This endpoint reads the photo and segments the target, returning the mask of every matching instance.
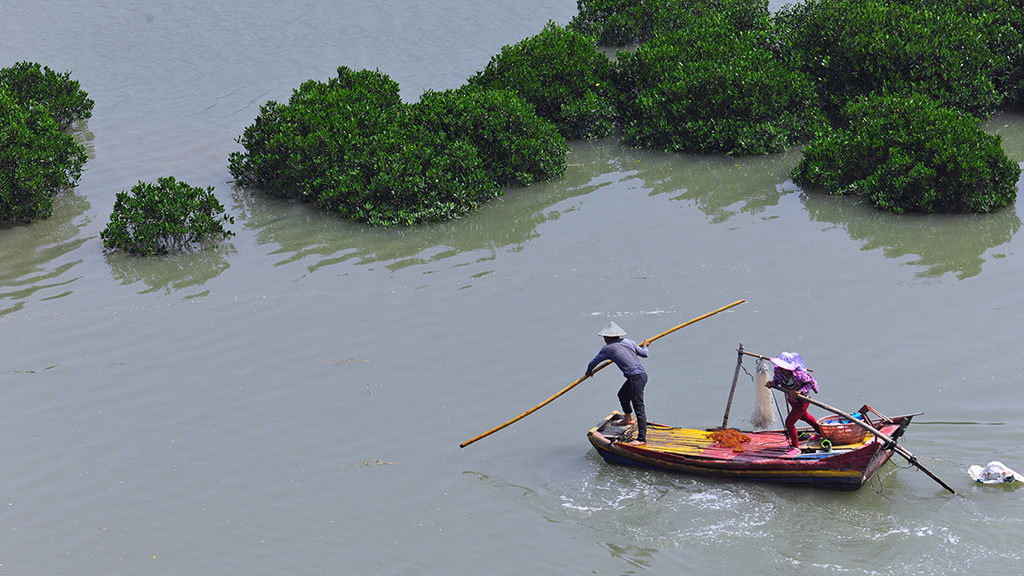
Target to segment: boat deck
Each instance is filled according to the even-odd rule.
[[[714,430],[705,430],[674,427],[653,423],[648,423],[646,450],[665,454],[721,460],[745,461],[782,458],[803,459],[818,459],[848,452],[861,448],[868,442],[873,442],[874,438],[870,435],[863,442],[838,446],[832,446],[831,450],[825,450],[820,440],[800,444],[803,453],[797,456],[785,456],[790,446],[784,430],[752,432],[741,432],[751,440],[740,445],[742,451],[735,451],[733,447],[719,443],[713,436]],[[635,437],[636,425],[629,427],[615,424],[620,420],[609,420],[595,430],[610,441],[622,442]]]

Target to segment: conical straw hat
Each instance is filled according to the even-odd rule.
[[[626,332],[614,322],[612,321],[600,332],[598,334],[604,337],[622,337],[626,335]]]

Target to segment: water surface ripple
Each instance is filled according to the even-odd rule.
[[[96,102],[95,116],[75,129],[91,156],[78,188],[57,198],[51,220],[0,228],[0,329],[3,335],[0,411],[0,566],[9,574],[484,574],[515,569],[543,574],[733,573],[756,574],[1003,574],[1020,572],[1024,510],[1019,489],[971,485],[966,468],[996,459],[1022,471],[1020,356],[1024,254],[1015,205],[991,215],[898,217],[878,213],[854,200],[805,193],[787,177],[801,151],[752,158],[670,155],[627,148],[615,139],[573,144],[565,178],[506,194],[465,219],[421,228],[381,231],[232,186],[226,158],[267,99],[285,100],[306,79],[327,80],[338,66],[379,69],[400,83],[404,100],[414,101],[423,90],[457,87],[502,48],[576,14],[573,0],[402,2],[135,2],[3,0],[0,45],[6,66],[26,59],[71,72]],[[852,411],[867,402],[886,414],[924,412],[906,434],[905,445],[961,495],[952,498],[914,469],[888,464],[871,485],[852,495],[725,482],[607,466],[590,447],[584,433],[615,406],[619,379],[608,370],[532,416],[462,451],[458,444],[522,412],[578,378],[601,342],[596,334],[611,318],[639,339],[741,298],[749,302],[652,345],[647,403],[652,421],[703,428],[720,423],[739,341],[754,352],[800,351],[822,385],[819,399]],[[103,252],[100,237],[118,191],[167,175],[214,191],[236,220],[234,237],[214,249],[168,258],[135,258]],[[1015,161],[1024,160],[1024,115],[1003,112],[986,124]],[[753,403],[752,382],[743,374],[730,422],[743,427]]]

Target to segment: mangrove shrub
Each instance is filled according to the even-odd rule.
[[[87,157],[84,147],[78,144],[71,135],[62,132],[50,109],[32,99],[21,104],[7,87],[0,85],[0,221],[30,221],[36,217],[47,218],[52,214],[52,200],[55,193],[74,186],[78,180]]]
[[[1002,100],[991,77],[995,69],[993,55],[976,20],[948,5],[909,5],[893,0],[806,0],[785,6],[775,17],[780,41],[806,74],[816,82],[818,96],[829,113],[837,112],[847,101],[874,93],[908,94],[919,93],[927,95],[944,105],[986,117]]]
[[[991,77],[1003,104],[1018,105],[1024,104],[1024,6],[1017,0],[896,0],[914,9],[925,7],[931,10],[951,10],[973,21],[975,28],[988,47],[993,59]]]
[[[767,0],[577,0],[578,12],[569,25],[570,29],[595,38],[600,46],[620,46],[645,42],[658,34],[688,28],[691,23],[690,16],[712,14],[723,17],[738,30],[753,30],[763,26],[769,13]]]
[[[11,67],[0,69],[0,221],[30,221],[36,217],[47,218],[52,214],[52,198],[55,193],[74,186],[87,159],[84,147],[75,142],[73,137],[63,132],[73,121],[90,117],[93,103],[81,89],[78,82],[70,79],[70,73],[57,73],[36,63],[22,62]]]
[[[632,145],[678,152],[706,152],[738,155],[763,154],[778,151],[805,140],[820,120],[811,83],[805,76],[791,67],[771,50],[769,34],[762,29],[738,30],[725,15],[709,14],[691,18],[691,25],[656,36],[630,53],[620,53],[618,88],[622,98],[619,109],[623,125],[623,138]]]
[[[678,0],[577,0],[578,12],[569,25],[570,29],[595,38],[600,45],[621,46],[645,41],[653,35],[655,27],[660,15],[671,7],[683,4]]]
[[[245,148],[245,153],[233,152],[229,158],[229,169],[239,185],[258,187],[273,196],[296,199],[317,204],[325,191],[348,186],[347,180],[361,181],[363,172],[372,170],[372,163],[363,145],[392,124],[402,105],[398,84],[379,71],[355,71],[341,66],[336,77],[325,83],[309,80],[296,89],[286,106],[271,100],[260,107],[259,115],[238,140]]]
[[[25,61],[8,68],[0,69],[0,86],[6,86],[17,102],[24,106],[33,101],[47,108],[61,129],[67,129],[74,121],[90,118],[94,103],[80,87],[80,82],[70,79],[70,72],[59,73],[39,64]]]
[[[190,186],[186,183],[176,181],[174,177],[158,178],[156,184],[141,181],[128,191],[117,194],[109,223],[101,233],[104,247],[141,255],[164,254],[191,250],[209,239],[224,239],[234,234],[223,227],[227,223],[234,223],[233,217],[224,214],[225,209],[213,194],[214,187],[204,189]]]
[[[945,108],[926,96],[880,96],[874,95],[851,102],[843,110],[847,122],[845,126],[825,131],[809,143],[793,173],[793,181],[800,185],[821,187],[831,194],[854,194],[866,197],[878,208],[895,213],[912,212],[992,212],[1015,200],[1020,167],[1005,156],[999,136],[986,134],[981,128],[979,120],[960,111]]]
[[[484,70],[468,80],[469,85],[485,89],[510,89],[535,106],[536,114],[551,121],[566,139],[587,139],[608,137],[614,128],[615,112],[612,79],[612,64],[604,54],[599,52],[591,39],[577,32],[570,31],[550,21],[541,33],[510,46],[503,47],[500,54],[493,57]]]
[[[426,91],[419,101],[408,108],[406,125],[416,125],[447,138],[464,142],[477,150],[489,179],[498,187],[523,186],[561,176],[565,172],[568,146],[553,124],[535,114],[534,107],[510,90],[478,90],[465,88],[440,92]]]
[[[407,104],[400,102],[397,83],[379,72],[355,71],[341,67],[336,78],[324,83],[309,80],[300,87],[285,106],[272,102],[261,107],[260,115],[238,140],[247,150],[230,154],[229,169],[239,185],[259,187],[274,195],[299,199],[337,212],[351,220],[385,226],[443,221],[460,216],[500,194],[500,187],[549,179],[564,172],[567,147],[554,125],[536,115],[532,106],[510,91],[470,89],[425,93],[419,103]]]

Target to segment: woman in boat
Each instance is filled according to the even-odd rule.
[[[816,419],[807,412],[809,402],[797,398],[794,393],[805,395],[818,392],[818,384],[808,371],[802,359],[798,353],[784,352],[777,357],[768,358],[775,366],[773,379],[765,386],[772,387],[782,387],[786,392],[786,398],[790,408],[788,416],[785,421],[785,425],[790,445],[787,455],[791,456],[800,455],[799,440],[796,430],[796,421],[801,420],[809,424],[816,432],[819,437],[823,434]]]
[[[605,339],[605,344],[589,364],[585,373],[586,377],[592,376],[594,368],[605,359],[615,363],[622,372],[626,379],[617,394],[626,419],[619,425],[631,426],[634,421],[632,412],[636,412],[637,434],[635,440],[629,441],[630,445],[646,445],[646,433],[647,423],[643,395],[648,376],[639,361],[640,357],[648,357],[648,341],[644,341],[639,345],[629,339],[623,338],[627,333],[613,321],[598,334]]]

